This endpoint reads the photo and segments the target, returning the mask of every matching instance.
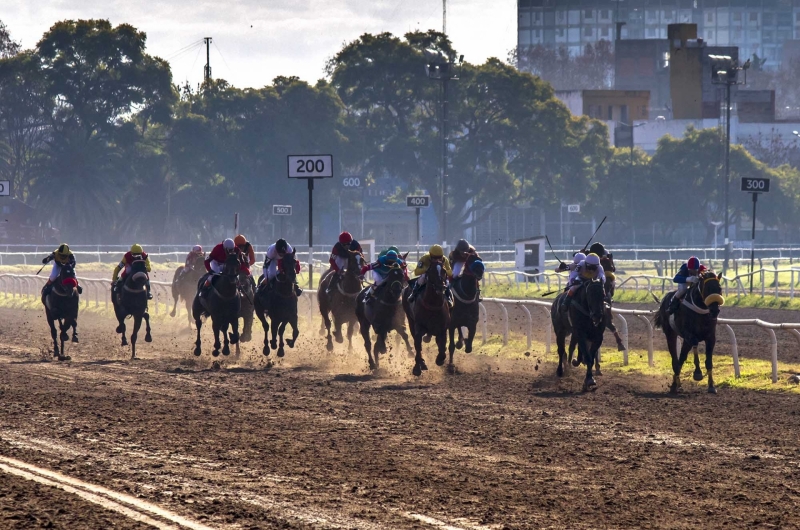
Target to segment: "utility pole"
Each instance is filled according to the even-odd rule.
[[[447,35],[447,23],[446,19],[447,15],[447,0],[443,0],[443,34]]]
[[[207,57],[206,64],[204,68],[204,84],[209,82],[211,79],[210,53],[210,45],[212,38],[207,36],[204,40],[206,47]]]

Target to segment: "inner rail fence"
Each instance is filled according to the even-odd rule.
[[[542,300],[521,300],[497,298],[485,298],[480,304],[480,328],[482,343],[486,343],[490,338],[487,304],[496,306],[499,311],[503,347],[508,345],[510,333],[509,309],[517,309],[525,315],[525,333],[527,348],[531,348],[534,338],[534,319],[545,319],[545,354],[550,356],[553,348],[553,330],[550,318],[551,302]],[[793,336],[800,347],[800,323],[774,323],[756,319],[731,319],[719,318],[716,324],[727,332],[731,347],[735,379],[741,378],[740,359],[734,327],[751,326],[763,329],[769,342],[772,373],[770,378],[774,384],[778,381],[778,345],[776,331],[785,331]],[[652,320],[656,310],[640,310],[612,308],[613,315],[622,335],[625,348],[623,352],[623,366],[629,365],[629,334],[628,319],[638,320],[646,326],[647,334],[648,366],[654,367],[654,350],[655,330]],[[0,291],[5,299],[39,296],[46,279],[35,275],[0,274]],[[111,301],[110,281],[87,278],[78,278],[84,290],[82,303],[88,308],[93,304],[98,309],[102,304],[107,311]],[[151,281],[151,287],[154,297],[154,314],[159,314],[161,304],[166,304],[168,309],[171,302],[171,283]],[[315,289],[306,289],[302,297],[306,302],[307,317],[310,324],[317,314]],[[178,304],[178,318],[183,304]]]

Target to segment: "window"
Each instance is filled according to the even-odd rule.
[[[750,12],[749,15],[749,21],[752,23],[757,23],[758,21],[758,13],[756,12]]]
[[[664,21],[672,21],[675,17],[675,11],[670,9],[667,9],[662,12],[662,16]]]
[[[734,42],[740,42],[742,39],[742,31],[740,30],[733,30],[732,35]]]
[[[535,12],[531,14],[533,23],[535,23],[540,24],[542,20],[542,14],[539,12]]]
[[[607,119],[609,120],[613,120],[613,106],[609,105],[607,108]]]
[[[704,33],[706,33],[706,39],[709,41],[713,41],[715,37],[715,33],[714,30],[708,30]]]
[[[593,32],[592,28],[587,26],[588,27],[584,27],[583,33],[584,37],[592,37],[593,33]]]
[[[657,32],[656,28],[647,28],[646,33],[647,38],[656,38],[657,36]]]
[[[646,10],[646,19],[649,21],[657,21],[658,19],[658,11],[656,10],[655,10],[650,9]]]
[[[561,38],[563,38],[565,35],[565,29],[563,28],[557,28],[556,31],[556,37]]]
[[[593,10],[584,10],[583,15],[584,19],[589,19],[589,20],[593,19]]]
[[[610,17],[610,10],[600,10],[599,13],[599,18],[603,20],[608,20]]]
[[[714,15],[713,11],[707,11],[706,18],[706,23],[710,23],[713,24],[714,20]]]
[[[604,27],[600,29],[601,33],[601,37],[605,37],[605,38],[609,37],[610,31],[608,27]]]
[[[772,26],[775,24],[775,20],[774,13],[763,12],[762,17],[762,24],[766,26]]]
[[[749,33],[749,39],[751,42],[754,41],[759,41],[761,37],[760,31],[756,30],[750,30]]]
[[[557,11],[556,14],[556,18],[557,22],[562,24],[566,22],[566,12],[564,11]]]
[[[732,21],[735,22],[741,23],[742,21],[742,13],[740,12],[734,12],[732,15]]]

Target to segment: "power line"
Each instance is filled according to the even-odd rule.
[[[230,73],[234,73],[230,67],[221,52],[221,51],[214,41],[212,43],[218,52],[225,65],[228,69]]]
[[[194,49],[194,47],[198,46],[203,42],[199,40],[193,42],[190,44],[183,47],[176,51],[169,54],[165,57],[168,61],[173,59],[185,53]]]

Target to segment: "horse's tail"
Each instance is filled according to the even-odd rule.
[[[184,269],[184,266],[179,266],[176,270],[174,274],[171,286],[171,290],[173,299],[178,300],[180,290],[179,289],[178,281]]]
[[[660,309],[656,312],[654,320],[654,325],[656,329],[660,329],[663,328],[665,322],[664,321],[664,312],[661,307],[658,308]]]

